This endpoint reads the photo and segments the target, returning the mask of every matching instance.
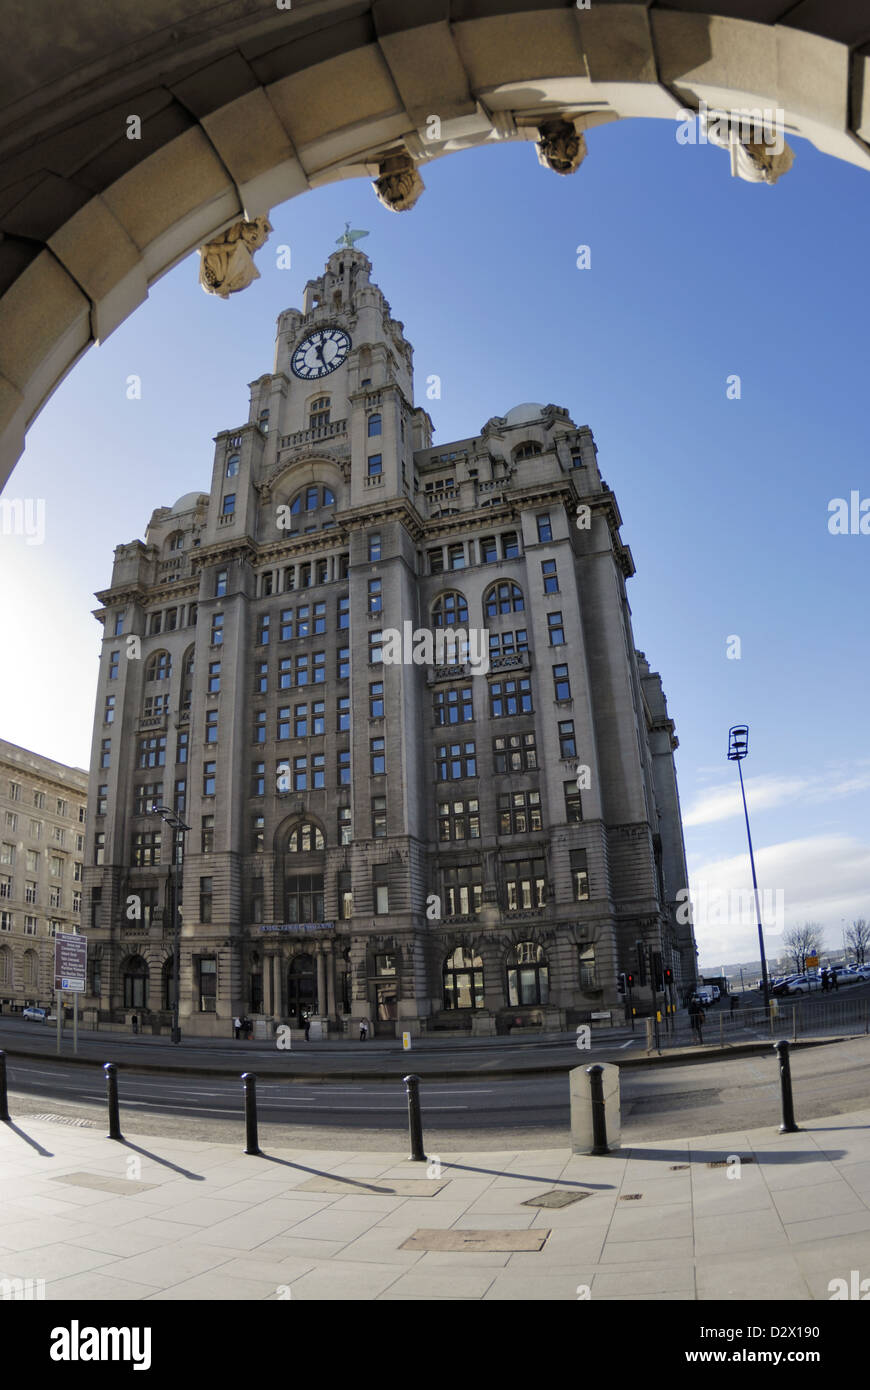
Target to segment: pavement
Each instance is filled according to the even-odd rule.
[[[0,1126],[0,1279],[43,1280],[46,1300],[638,1300],[828,1300],[832,1279],[870,1278],[870,1110],[806,1122],[798,1133],[780,1135],[775,1127],[637,1144],[601,1156],[573,1155],[569,1149],[440,1152],[424,1162],[408,1161],[405,1147],[384,1153],[268,1147],[260,1156],[244,1155],[239,1146],[164,1137],[109,1141],[102,1127],[21,1117]]]

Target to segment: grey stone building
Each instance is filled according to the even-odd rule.
[[[314,1036],[370,1020],[385,1034],[570,1026],[599,1010],[620,1009],[619,972],[635,972],[634,1004],[651,1002],[638,957],[684,986],[695,978],[692,929],[676,922],[676,897],[687,881],[673,753],[677,743],[658,676],[635,649],[625,585],[634,570],[614,495],[600,477],[592,434],[560,407],[524,404],[488,421],[477,436],[435,447],[428,413],[414,404],[411,348],[357,248],[342,246],[305,290],[303,306],[278,316],[274,370],[251,384],[249,422],[216,435],[211,488],[154,511],[144,538],[116,548],[111,587],[97,595],[105,632],[95,717],[85,886],[92,961],[91,1002],[102,1018],[168,1027],[172,1002],[171,841],[152,804],[171,806],[189,825],[181,868],[180,1012],[183,1032],[228,1035],[236,1013],[271,1028],[310,1020]]]
[[[87,773],[0,739],[0,1008],[4,1014],[19,1012],[29,1004],[51,1006],[54,1001],[54,939],[57,934],[80,932],[85,853]]]

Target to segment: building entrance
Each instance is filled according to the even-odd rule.
[[[314,958],[308,955],[297,955],[291,962],[288,973],[287,1002],[287,1016],[295,1022],[296,1026],[302,1026],[306,1018],[318,1012]]]
[[[397,1018],[397,986],[394,982],[390,984],[376,984],[375,1034],[382,1036],[395,1036],[395,1030],[394,1025]]]

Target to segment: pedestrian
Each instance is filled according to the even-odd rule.
[[[739,997],[733,993],[730,997],[730,1011],[732,1015],[739,1007],[740,1003]]]
[[[700,1043],[703,1043],[703,1028],[704,1014],[700,1002],[697,998],[693,998],[690,1004],[689,1013],[689,1018],[693,1031],[696,1035]]]
[[[303,1023],[305,1039],[307,1041],[309,1040],[310,1028],[310,1018],[307,1016],[305,1016]]]
[[[241,1033],[241,1019],[237,1016],[235,1016],[233,1021],[234,1035],[234,1040],[239,1040]]]
[[[839,987],[838,978],[838,973],[835,967],[831,971],[831,982],[835,991],[838,991]]]
[[[362,1020],[360,1023],[360,1041],[367,1041],[368,1025],[366,1020]]]

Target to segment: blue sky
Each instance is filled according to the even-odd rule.
[[[372,233],[361,245],[415,352],[417,395],[435,420],[437,444],[475,434],[489,417],[529,399],[563,405],[595,434],[602,473],[617,495],[638,573],[628,586],[637,645],[661,673],[680,740],[677,761],[691,874],[710,889],[750,883],[735,767],[725,760],[728,727],[744,720],[751,728],[750,756],[744,767],[760,884],[784,892],[786,925],[821,920],[834,947],[844,920],[870,915],[867,570],[870,536],[829,534],[828,503],[856,489],[868,498],[866,226],[870,223],[870,178],[797,140],[795,167],[772,188],[731,179],[727,154],[710,146],[678,145],[670,122],[634,120],[601,127],[588,133],[589,157],[575,176],[561,179],[538,165],[532,145],[497,145],[453,155],[423,168],[427,190],[413,212],[395,216],[380,207],[365,179],[334,184],[274,210],[272,238],[256,259],[263,278],[225,303],[199,290],[195,256],[153,285],[147,304],[77,365],[32,427],[26,452],[3,496],[46,499],[46,541],[0,536],[0,643],[7,677],[0,685],[0,735],[63,761],[88,765],[100,633],[92,594],[110,581],[113,546],[141,536],[153,508],[210,485],[213,435],[247,419],[247,383],[271,369],[276,315],[300,302],[305,281],[319,272],[346,220]],[[697,928],[704,967],[756,955],[754,927]],[[425,401],[425,378],[435,372],[442,378],[442,399]],[[142,400],[125,398],[129,374],[142,377]],[[275,251],[289,244],[292,268],[278,270]],[[741,378],[741,399],[725,397],[730,373]],[[590,246],[591,268],[576,268],[577,246]],[[726,658],[727,638],[740,637],[741,659]]]

